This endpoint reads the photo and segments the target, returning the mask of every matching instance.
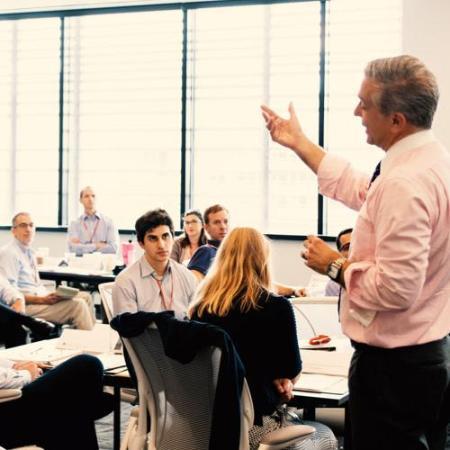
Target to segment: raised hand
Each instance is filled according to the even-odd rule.
[[[265,120],[267,129],[269,130],[272,140],[284,146],[294,149],[298,146],[300,140],[303,133],[294,108],[292,102],[289,105],[289,113],[290,115],[289,119],[284,119],[264,104],[261,107],[263,116]]]

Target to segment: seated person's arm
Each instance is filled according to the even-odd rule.
[[[79,255],[86,253],[91,253],[98,249],[95,243],[89,243],[85,244],[81,243],[78,228],[77,221],[73,221],[70,225],[68,232],[68,247],[69,251],[75,253]]]
[[[33,294],[29,294],[25,293],[25,302],[28,304],[33,304],[52,305],[59,302],[60,301],[64,300],[63,297],[58,296],[55,292],[39,295]]]
[[[104,244],[99,250],[103,253],[108,253],[113,254],[117,253],[118,249],[119,236],[117,230],[116,230],[114,225],[111,220],[111,222],[107,224],[107,235],[106,242],[102,243]]]
[[[288,297],[292,296],[299,297],[303,297],[307,296],[307,293],[305,288],[291,286],[278,283],[274,283],[275,294],[276,293],[281,296]]]
[[[206,276],[202,273],[196,270],[191,270],[191,272],[195,277],[197,281],[197,282],[201,282],[205,277]]]
[[[201,281],[206,275],[211,265],[213,260],[216,253],[216,249],[212,247],[203,246],[198,248],[190,260],[188,265],[188,269],[194,274],[198,281]]]
[[[11,307],[14,311],[25,313],[25,300],[23,294],[8,283],[7,280],[1,277],[0,284],[0,297],[3,302],[7,305]]]
[[[0,388],[8,389],[15,388],[13,389],[21,388],[35,379],[42,374],[42,370],[36,363],[30,362],[19,362],[15,363],[5,359],[0,359]]]

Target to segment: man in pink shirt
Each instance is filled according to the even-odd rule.
[[[367,142],[383,149],[387,153],[371,178],[355,171],[348,162],[336,155],[329,154],[309,140],[302,131],[293,107],[289,105],[290,119],[284,119],[263,105],[263,115],[273,140],[291,149],[317,174],[321,193],[359,211],[352,237],[349,258],[344,258],[315,235],[307,238],[302,255],[309,267],[322,274],[327,274],[344,288],[340,314],[343,331],[352,341],[355,350],[349,374],[349,399],[353,450],[394,450],[444,449],[449,410],[449,344],[447,336],[450,331],[450,155],[434,137],[431,127],[439,96],[435,76],[417,59],[409,55],[372,61],[367,65],[355,112],[366,129]]]

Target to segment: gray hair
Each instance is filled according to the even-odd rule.
[[[27,215],[25,216],[31,217],[30,213],[23,211],[15,214],[12,219],[12,227],[15,227],[16,225],[16,221],[18,217],[22,215]]]
[[[365,76],[375,81],[381,87],[380,91],[373,100],[383,115],[387,115],[396,112],[404,114],[408,122],[417,127],[425,129],[431,128],[433,117],[437,107],[439,96],[439,91],[435,77],[418,58],[408,55],[402,55],[396,57],[377,59],[368,63],[365,70]]]

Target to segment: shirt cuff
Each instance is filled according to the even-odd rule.
[[[21,386],[24,386],[28,384],[32,381],[30,372],[26,370],[18,370],[17,372],[22,382]]]

